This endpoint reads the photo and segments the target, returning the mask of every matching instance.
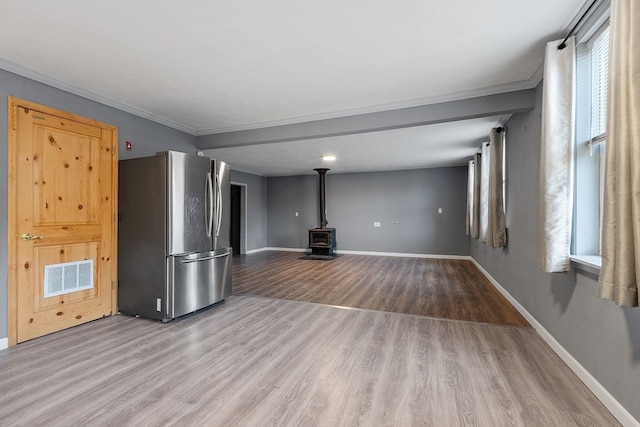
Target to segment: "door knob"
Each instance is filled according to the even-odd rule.
[[[45,237],[41,235],[32,235],[29,233],[25,233],[20,236],[23,241],[27,241],[39,239],[43,239]]]

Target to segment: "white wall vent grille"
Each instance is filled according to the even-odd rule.
[[[93,288],[94,286],[94,264],[93,259],[87,260],[79,261],[48,265],[44,265],[44,297],[46,298],[70,293]]]

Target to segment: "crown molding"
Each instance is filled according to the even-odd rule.
[[[356,108],[287,118],[242,125],[197,130],[185,125],[136,107],[103,96],[88,90],[80,88],[63,81],[42,74],[0,58],[0,68],[13,73],[99,103],[152,121],[186,133],[195,136],[202,136],[228,132],[250,130],[322,120],[408,108],[485,96],[534,88],[542,81],[544,67],[542,62],[529,79],[477,89],[392,103],[380,104]]]
[[[0,68],[18,75],[47,85],[102,104],[169,127],[192,135],[196,136],[196,130],[177,122],[154,114],[147,111],[103,96],[85,89],[80,88],[63,81],[44,75],[16,64],[0,58]]]

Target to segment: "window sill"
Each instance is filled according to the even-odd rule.
[[[597,255],[571,255],[570,258],[575,269],[584,271],[592,274],[597,276],[600,274],[601,264],[602,263],[601,256]]]

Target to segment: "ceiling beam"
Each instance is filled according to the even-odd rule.
[[[255,129],[235,131],[197,136],[196,147],[202,150],[302,140],[379,131],[457,121],[492,116],[525,112],[535,108],[535,89],[523,90],[441,103],[363,114]]]

